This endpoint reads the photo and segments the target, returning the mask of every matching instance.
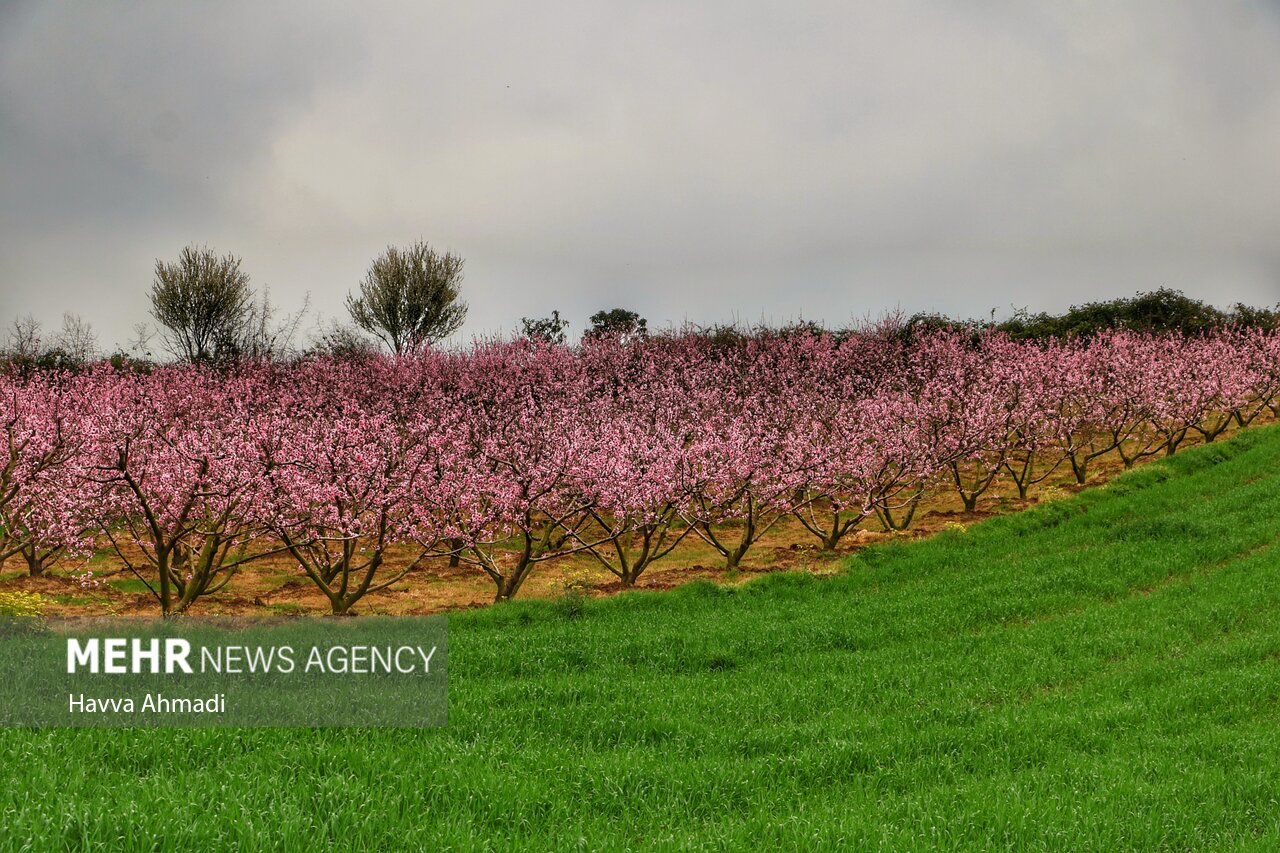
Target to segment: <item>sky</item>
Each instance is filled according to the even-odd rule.
[[[287,313],[311,299],[303,330],[345,315],[344,300],[383,249],[420,240],[466,258],[464,337],[513,331],[521,319],[561,311],[576,336],[594,311],[619,306],[640,312],[651,324],[817,321],[836,326],[893,311],[934,311],[964,317],[1046,310],[1168,286],[1218,305],[1280,303],[1280,2],[1123,2],[755,2],[369,2],[69,3],[0,1],[0,324],[28,314],[53,328],[68,310],[93,323],[104,352],[127,344],[134,324],[146,319],[154,265],[192,243],[239,255],[252,283]]]

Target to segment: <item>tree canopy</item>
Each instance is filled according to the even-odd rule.
[[[420,240],[406,248],[390,247],[372,263],[356,294],[348,294],[347,306],[353,321],[358,327],[380,339],[396,355],[408,354],[449,336],[461,327],[467,312],[467,305],[459,298],[464,260],[450,252],[439,253]]]
[[[253,313],[253,294],[249,284],[249,277],[241,268],[241,260],[233,254],[219,256],[207,247],[185,247],[175,263],[156,260],[154,281],[149,295],[152,315],[163,328],[166,346],[175,357],[192,363],[214,360],[237,353],[246,324]]]

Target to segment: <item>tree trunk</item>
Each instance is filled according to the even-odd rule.
[[[46,568],[46,557],[41,555],[35,548],[23,552],[26,561],[30,577],[40,577],[44,575]]]
[[[503,576],[497,585],[497,590],[495,598],[495,603],[513,600],[535,563],[527,551],[517,566],[508,574]]]
[[[168,549],[156,548],[156,559],[159,576],[159,594],[163,618],[168,619],[171,615],[171,583],[169,557]]]
[[[883,505],[876,505],[875,510],[877,516],[886,530],[899,531],[908,528],[923,497],[923,491],[915,495],[904,505],[905,513],[901,518],[895,520],[891,509]]]
[[[754,542],[756,533],[755,519],[749,516],[746,521],[743,534],[738,545],[732,549],[726,549],[726,569],[738,569],[742,560]]]

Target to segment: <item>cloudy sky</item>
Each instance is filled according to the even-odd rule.
[[[1170,285],[1217,304],[1280,302],[1280,4],[1257,2],[803,2],[359,3],[255,3],[0,3],[0,323],[28,313],[54,327],[67,309],[93,322],[104,350],[127,341],[133,324],[145,318],[153,264],[193,242],[240,255],[254,282],[290,311],[310,292],[312,317],[343,317],[343,299],[384,246],[422,239],[467,258],[468,335],[498,331],[558,308],[580,333],[587,315],[603,307],[632,307],[652,323],[812,319],[835,324],[897,308],[976,316],[1020,306],[1043,310]]]

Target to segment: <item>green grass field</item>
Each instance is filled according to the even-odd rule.
[[[595,602],[519,602],[451,618],[451,723],[443,730],[0,731],[0,846],[6,849],[593,849],[1280,849],[1280,429],[1267,427],[1148,466],[1093,491],[934,538],[865,550],[835,579],[776,574],[733,590],[697,583],[670,593],[629,594]]]

